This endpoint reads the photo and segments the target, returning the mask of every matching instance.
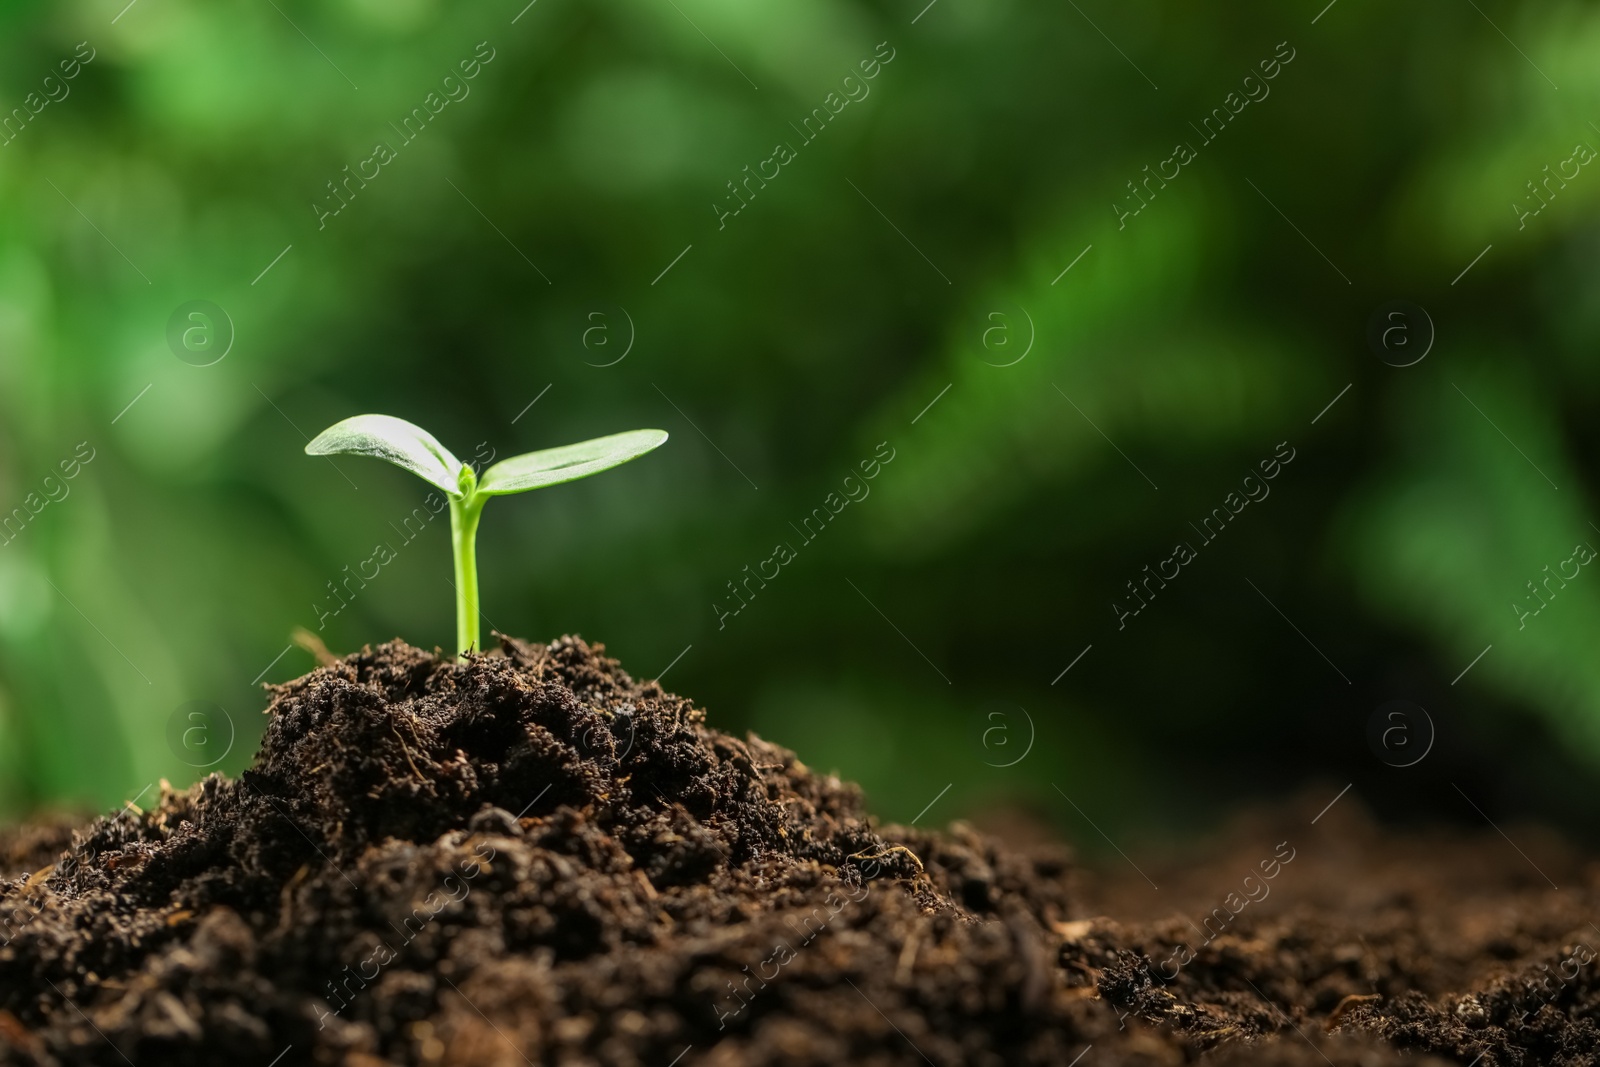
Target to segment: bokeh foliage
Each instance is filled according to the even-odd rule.
[[[531,638],[577,631],[706,705],[720,726],[755,729],[866,785],[878,811],[910,819],[949,782],[932,821],[1010,799],[1123,827],[1326,776],[1396,789],[1362,740],[1370,709],[1393,696],[1422,700],[1442,726],[1435,785],[1455,773],[1571,809],[1587,791],[1529,769],[1554,752],[1585,774],[1600,758],[1600,579],[1585,571],[1523,630],[1509,604],[1595,530],[1598,177],[1585,168],[1523,225],[1510,204],[1582,142],[1600,146],[1600,13],[1582,3],[1357,5],[1030,5],[1001,1],[597,4],[348,0],[209,4],[101,1],[0,9],[0,106],[17,106],[83,40],[97,57],[0,152],[0,508],[14,508],[83,440],[96,458],[0,552],[0,745],[7,806],[118,801],[158,777],[195,777],[166,744],[166,721],[187,700],[220,702],[241,731],[223,770],[247,763],[266,698],[252,683],[337,581],[418,506],[426,490],[398,471],[302,456],[308,435],[357,411],[388,412],[426,425],[459,454],[514,453],[643,425],[671,431],[668,448],[615,474],[510,502],[483,526],[480,551],[488,625]],[[399,635],[424,646],[450,640],[448,528],[436,521],[321,632],[336,652]],[[1110,605],[1283,440],[1297,460],[1124,631]],[[870,488],[723,628],[712,607],[884,440],[896,451]],[[1119,228],[1113,203],[1286,40],[1296,57],[1141,213]],[[312,205],[484,40],[495,59],[323,229]],[[895,58],[723,228],[728,183],[763,159],[883,41]],[[1364,340],[1370,314],[1396,297],[1427,307],[1439,340],[1416,367],[1386,367]],[[214,367],[181,363],[164,336],[173,309],[199,298],[227,309],[238,339]],[[294,647],[265,676],[282,682],[311,664]]]

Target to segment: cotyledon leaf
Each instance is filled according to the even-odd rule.
[[[482,477],[477,489],[479,494],[500,495],[531,490],[578,479],[614,467],[652,451],[668,439],[666,431],[646,429],[626,432],[559,447],[511,457],[489,468]]]
[[[386,415],[366,414],[343,419],[321,433],[304,448],[309,455],[353,454],[380,458],[410,471],[453,497],[461,495],[460,475],[464,465],[428,432],[405,420]]]

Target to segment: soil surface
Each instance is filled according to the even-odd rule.
[[[217,776],[85,826],[46,821],[0,834],[0,1064],[458,1065],[1013,1064],[1574,1064],[1600,1063],[1600,870],[1538,834],[1396,837],[1370,827],[1352,796],[1313,823],[1319,803],[1239,826],[1196,861],[1085,873],[1060,844],[1027,842],[1011,821],[1005,841],[959,824],[943,834],[875,823],[853,785],[811,771],[786,749],[713,731],[691,702],[630,678],[598,648],[569,637],[548,646],[509,641],[464,665],[396,642],[351,656],[273,690],[265,741],[254,767],[235,782]]]

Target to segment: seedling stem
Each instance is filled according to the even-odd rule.
[[[380,458],[409,470],[446,493],[450,507],[457,615],[457,652],[462,656],[480,650],[479,591],[475,544],[481,512],[490,497],[528,491],[582,478],[639,457],[664,443],[668,435],[661,430],[638,430],[512,457],[486,469],[481,479],[426,431],[404,420],[384,415],[363,415],[346,419],[325,430],[305,447],[309,455],[350,453]]]

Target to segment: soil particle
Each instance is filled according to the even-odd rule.
[[[1136,904],[1144,887],[1082,872],[1059,844],[1009,845],[959,823],[943,834],[876,824],[855,787],[811,770],[779,746],[717,733],[691,702],[631,678],[598,647],[568,637],[547,646],[513,641],[463,664],[395,642],[349,656],[273,690],[263,750],[238,781],[214,777],[87,825],[48,820],[0,836],[0,1064],[460,1065],[1007,1064],[1427,1064],[1599,1063],[1596,877],[1570,857],[1544,858],[1561,891],[1499,862],[1504,842],[1385,839],[1356,818],[1328,818],[1279,871],[1271,895],[1200,927],[1254,865],[1287,831],[1259,825],[1168,879],[1154,903]]]

